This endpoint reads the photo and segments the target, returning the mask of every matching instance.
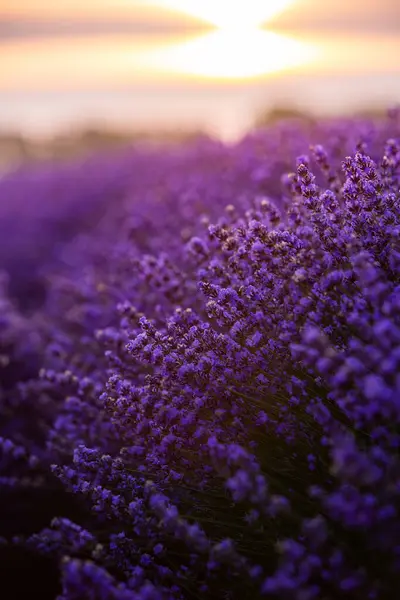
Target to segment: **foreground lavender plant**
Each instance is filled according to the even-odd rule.
[[[23,485],[40,487],[51,471],[78,505],[72,512],[56,509],[51,520],[11,543],[59,561],[62,600],[81,598],[285,598],[289,600],[393,598],[400,583],[400,465],[398,452],[400,440],[400,298],[399,123],[396,113],[385,123],[349,122],[321,123],[308,129],[294,123],[249,136],[232,150],[207,140],[168,155],[137,153],[123,164],[125,190],[94,229],[83,225],[81,235],[63,244],[51,263],[40,265],[46,284],[46,302],[38,312],[22,317],[6,298],[7,365],[21,355],[23,332],[30,331],[34,362],[26,381],[11,378],[3,392],[1,407],[8,419],[1,443],[4,484],[17,491]],[[22,416],[32,406],[34,427],[28,428]],[[286,176],[288,162],[297,156],[296,171]],[[310,155],[299,154],[310,146]]]

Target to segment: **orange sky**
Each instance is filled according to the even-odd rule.
[[[183,16],[172,10],[151,5],[141,0],[20,0],[0,0],[0,18],[39,19],[51,20],[62,19],[87,19],[107,21],[117,20],[122,18],[132,20],[146,20],[150,25],[154,22],[185,24],[188,20],[195,23],[195,19],[190,19],[187,15]]]
[[[210,77],[215,79],[252,77],[270,74],[280,70],[312,73],[322,71],[329,73],[397,72],[400,52],[400,0],[0,0],[0,89],[64,89],[110,85],[114,86],[179,77]],[[268,37],[256,34],[257,40],[239,28],[250,13],[263,15],[267,6],[270,13],[269,27],[274,33]],[[219,34],[213,35],[209,15],[219,24],[229,18],[232,22],[232,14],[237,17],[235,37],[231,40]],[[243,69],[232,69],[241,60]],[[273,37],[277,33],[284,36],[279,40]]]

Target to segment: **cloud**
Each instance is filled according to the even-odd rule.
[[[327,31],[332,32],[375,32],[386,33],[400,32],[400,0],[298,0],[269,23],[269,27],[302,31],[311,31],[315,33]]]
[[[28,19],[0,19],[0,40],[64,37],[71,37],[119,35],[171,35],[188,32],[203,31],[204,26],[183,17],[173,21],[137,19],[133,20],[126,19],[106,20],[81,19],[77,20],[71,19],[34,20]]]

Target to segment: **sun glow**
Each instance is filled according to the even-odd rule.
[[[221,79],[245,79],[258,77],[304,64],[313,53],[313,48],[293,38],[268,31],[262,27],[296,0],[142,0],[148,5],[172,10],[196,18],[214,27],[211,32],[171,45],[166,44],[141,58],[151,68],[163,72],[176,73],[194,77]]]
[[[223,30],[246,30],[259,28],[267,21],[281,12],[289,5],[293,3],[293,0],[183,0],[148,0],[148,4],[155,5],[180,12],[197,18],[213,25]]]
[[[183,74],[195,77],[225,79],[225,80],[254,78],[299,66],[311,59],[314,54],[314,48],[289,37],[258,29],[241,31],[240,36],[234,31],[228,29],[215,31],[180,43],[160,47],[155,51],[142,55],[142,59],[151,69]]]

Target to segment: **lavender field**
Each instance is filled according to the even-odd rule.
[[[383,120],[286,121],[249,134],[233,146],[206,137],[171,148],[135,148],[62,164],[20,168],[0,179],[0,573],[1,597],[70,600],[395,600],[400,582],[400,110],[391,110]]]

